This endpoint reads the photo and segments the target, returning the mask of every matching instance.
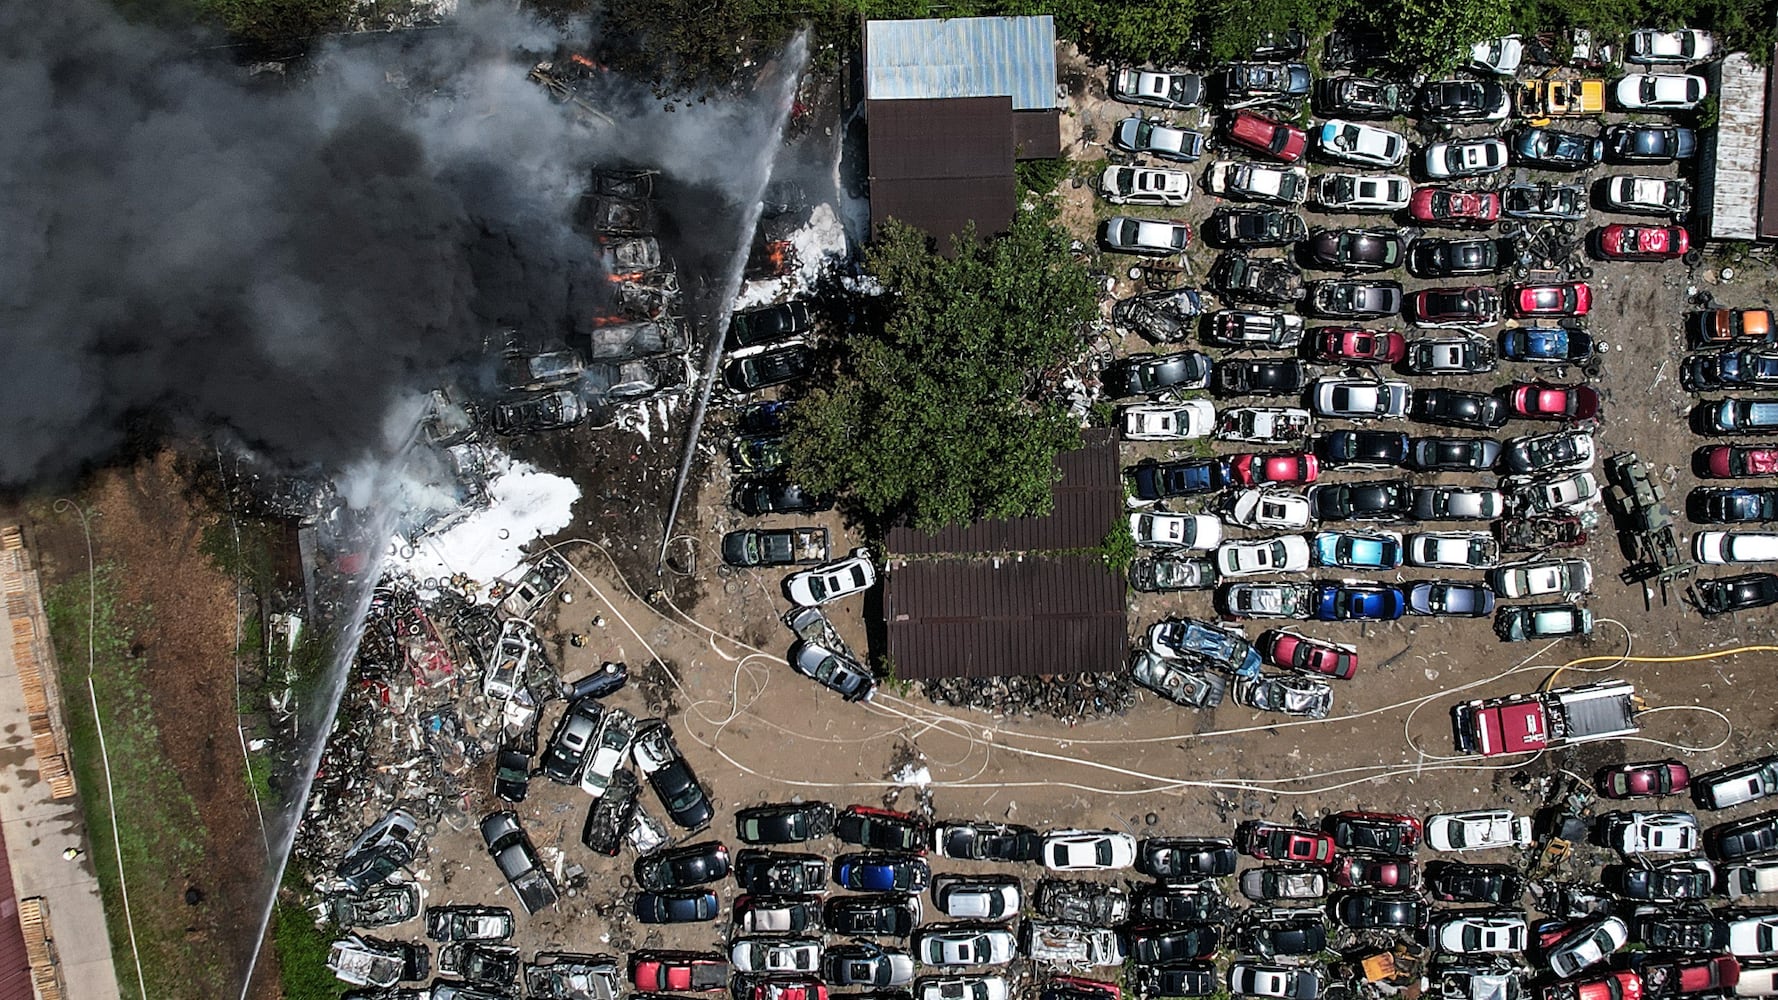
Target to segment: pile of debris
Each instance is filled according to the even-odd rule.
[[[936,704],[982,710],[998,715],[1027,717],[1046,715],[1070,724],[1089,719],[1125,715],[1134,703],[1135,693],[1127,673],[1116,672],[1065,675],[974,678],[936,678],[922,682],[922,692]]]

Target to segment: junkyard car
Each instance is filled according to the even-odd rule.
[[[1240,161],[1216,161],[1210,166],[1206,183],[1211,192],[1220,196],[1285,205],[1303,204],[1309,189],[1308,172],[1300,167],[1288,167]]]
[[[866,549],[857,549],[847,558],[792,574],[784,580],[784,592],[795,605],[807,607],[819,606],[867,591],[877,583],[876,569]]]
[[[1201,156],[1204,148],[1204,136],[1200,133],[1181,128],[1163,119],[1155,118],[1131,117],[1120,120],[1113,132],[1113,144],[1118,148],[1131,152],[1144,153],[1175,162],[1194,162]]]
[[[1110,203],[1171,207],[1183,206],[1189,202],[1192,192],[1192,183],[1189,173],[1179,170],[1121,165],[1106,167],[1100,179],[1099,190]]]
[[[1177,220],[1159,220],[1118,216],[1107,220],[1101,227],[1101,240],[1108,249],[1140,255],[1162,257],[1176,254],[1184,250],[1191,242],[1191,229],[1189,225]]]
[[[1124,102],[1180,110],[1196,107],[1202,97],[1203,81],[1196,73],[1158,71],[1129,67],[1119,69],[1112,81],[1110,91],[1113,98]]]
[[[1434,814],[1425,823],[1426,844],[1435,851],[1469,851],[1508,847],[1527,847],[1531,842],[1531,821],[1529,817],[1515,816],[1510,810],[1478,810],[1466,812]]]
[[[1322,207],[1336,211],[1367,212],[1393,212],[1407,207],[1413,187],[1412,182],[1405,176],[1397,174],[1375,175],[1333,172],[1321,175],[1316,179],[1315,200]]]
[[[1225,695],[1227,682],[1222,675],[1205,671],[1193,664],[1160,656],[1148,650],[1136,650],[1131,657],[1131,676],[1137,684],[1177,704],[1194,708],[1213,708],[1221,703]]]

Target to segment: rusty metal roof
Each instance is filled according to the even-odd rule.
[[[1096,554],[1015,558],[895,562],[890,567],[885,595],[887,650],[897,677],[909,680],[961,676],[994,676],[1096,672],[1120,669],[1128,652],[1125,610],[1125,581],[1106,567]]]
[[[905,526],[892,529],[886,537],[886,550],[892,555],[966,554],[1096,549],[1125,510],[1115,433],[1106,427],[1083,431],[1083,448],[1057,455],[1061,477],[1052,492],[1054,501],[1051,513],[1044,516],[979,522],[925,533]]]

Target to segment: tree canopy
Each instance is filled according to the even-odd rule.
[[[1020,211],[1007,235],[979,242],[971,231],[954,240],[952,257],[938,253],[924,233],[894,222],[883,228],[868,255],[867,269],[885,289],[862,324],[844,339],[834,379],[798,404],[790,431],[791,475],[806,488],[839,495],[853,511],[880,523],[905,517],[918,527],[934,528],[984,517],[1022,516],[1049,510],[1058,452],[1079,446],[1079,424],[1043,390],[1042,375],[1079,351],[1082,326],[1097,313],[1094,279],[1069,253],[1069,239],[1040,211]]]

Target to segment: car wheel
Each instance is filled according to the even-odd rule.
[[[1703,256],[1703,250],[1694,248],[1687,251],[1681,258],[1684,263],[1689,267],[1695,267],[1702,262]]]

